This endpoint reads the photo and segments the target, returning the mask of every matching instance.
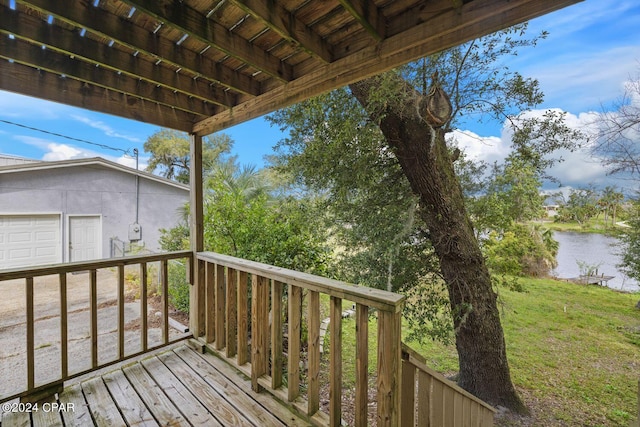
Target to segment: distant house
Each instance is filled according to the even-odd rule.
[[[88,260],[122,255],[131,245],[155,252],[159,250],[160,228],[171,228],[180,221],[180,209],[189,200],[189,187],[160,177],[99,158],[94,158],[49,162],[30,161],[2,155],[0,159],[0,269],[15,268],[35,265]]]
[[[545,211],[547,217],[552,217],[550,218],[557,216],[560,209],[560,205],[555,204],[553,205],[544,205],[543,208]]]

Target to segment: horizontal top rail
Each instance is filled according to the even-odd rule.
[[[358,303],[384,311],[397,313],[401,310],[405,297],[401,295],[383,290],[350,284],[336,280],[288,269],[211,252],[198,252],[197,259],[208,262],[214,263],[286,283]]]
[[[35,277],[79,271],[113,267],[119,265],[123,265],[138,264],[142,262],[152,262],[171,259],[182,258],[191,258],[193,254],[191,251],[177,251],[145,255],[138,255],[87,261],[74,262],[40,266],[27,269],[21,268],[0,270],[0,281],[18,279],[22,279],[26,277]]]

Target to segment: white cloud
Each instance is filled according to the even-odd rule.
[[[117,163],[134,169],[136,168],[136,162],[135,157],[124,155],[112,160]],[[144,158],[140,157],[138,163],[138,170],[145,170],[148,165],[148,158]]]
[[[79,115],[74,114],[70,116],[70,117],[95,129],[103,131],[106,135],[110,137],[119,138],[127,140],[131,142],[138,143],[143,141],[139,138],[116,131],[114,128],[102,121],[97,120],[93,120],[87,117]]]
[[[633,183],[614,177],[608,176],[606,168],[602,164],[599,158],[593,156],[590,151],[592,145],[596,141],[585,140],[581,142],[582,147],[574,151],[564,149],[553,152],[553,159],[563,159],[548,170],[548,174],[558,180],[561,185],[570,188],[578,188],[585,187],[590,184],[600,187],[611,185],[621,188],[628,187]],[[496,162],[501,163],[507,155],[511,152],[512,134],[510,123],[506,120],[500,137],[482,137],[470,131],[454,131],[451,137],[457,144],[471,159],[484,161],[490,163]],[[579,130],[591,136],[598,134],[597,120],[600,114],[595,112],[588,112],[577,114],[565,113],[565,124],[571,128]],[[542,117],[547,110],[532,110],[522,113],[524,117],[531,118]],[[559,183],[547,183],[548,188],[557,187]],[[552,109],[557,112],[563,112],[559,109]]]
[[[495,136],[483,137],[469,130],[454,130],[449,136],[449,140],[455,143],[471,160],[482,161],[492,163],[496,161],[500,162],[507,156],[510,150],[509,145],[504,143],[503,139]]]
[[[112,156],[90,150],[67,144],[56,143],[45,139],[26,136],[15,136],[14,139],[26,144],[36,147],[44,152],[40,160],[47,161],[59,161],[83,158],[101,157],[105,159],[128,167],[135,168],[136,161],[135,157],[124,154],[120,156]],[[144,170],[148,166],[149,157],[139,157],[139,170]]]
[[[46,139],[21,135],[17,135],[12,138],[20,142],[37,148],[43,152],[41,159],[45,161],[57,161],[81,158],[95,157],[100,155],[97,153],[89,150],[85,150],[71,145],[56,143]]]
[[[49,161],[58,161],[81,158],[92,157],[88,153],[66,144],[60,144],[52,143],[47,146],[48,152],[43,156],[42,160]]]

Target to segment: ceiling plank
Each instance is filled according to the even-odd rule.
[[[205,135],[260,116],[300,101],[386,71],[399,65],[488,34],[581,1],[582,0],[524,0],[518,3],[507,0],[476,0],[467,4],[460,10],[451,9],[437,16],[437,19],[429,20],[413,27],[405,32],[384,40],[377,45],[366,48],[350,56],[317,68],[285,86],[276,88],[267,93],[198,123],[193,127],[193,132],[199,135]]]
[[[385,38],[385,28],[384,21],[377,8],[375,2],[368,0],[339,0],[339,2],[360,24],[375,40],[379,42]]]
[[[253,96],[261,94],[260,85],[249,77],[230,68],[220,63],[161,38],[129,21],[84,3],[76,2],[71,6],[62,2],[58,2],[47,0],[30,0],[25,2],[17,1],[42,12],[47,13],[63,21],[81,28],[85,28],[97,35],[113,40],[135,51],[139,51],[173,65],[184,69],[239,92]]]
[[[0,90],[18,93],[24,95],[118,116],[187,132],[192,128],[192,124],[202,117],[116,92],[68,78],[64,78],[20,64],[0,60]]]
[[[0,31],[13,34],[17,37],[23,38],[33,43],[39,44],[71,56],[77,57],[89,62],[95,63],[115,71],[120,71],[134,78],[139,78],[205,101],[228,107],[237,104],[233,94],[211,85],[203,79],[194,79],[163,66],[159,66],[117,49],[108,46],[74,32],[51,25],[43,27],[41,21],[36,17],[22,14],[0,5]]]
[[[267,1],[261,0],[231,0],[235,5],[250,14],[288,41],[299,46],[310,55],[319,59],[326,63],[332,62],[333,58],[330,45],[310,28],[296,18],[293,13],[282,7],[279,2],[271,0]]]
[[[152,16],[170,27],[178,29],[186,34],[212,46],[230,56],[238,59],[265,73],[270,76],[283,82],[287,82],[293,80],[293,67],[234,33],[185,4],[180,2],[169,2],[154,0],[121,0],[125,3],[148,15]]]
[[[24,41],[17,38],[0,37],[0,58],[11,59],[16,62],[56,74],[65,76],[108,89],[112,89],[130,96],[137,97],[170,107],[174,107],[184,111],[202,116],[212,116],[218,112],[214,105],[185,95],[179,92],[171,91],[139,79],[133,79],[127,75],[118,73],[103,67],[97,67],[86,62],[75,59],[50,49],[43,49],[39,46]]]

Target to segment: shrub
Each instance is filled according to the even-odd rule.
[[[185,313],[189,313],[189,291],[190,285],[187,280],[185,264],[175,261],[171,261],[168,266],[168,289],[169,303],[177,310]]]

